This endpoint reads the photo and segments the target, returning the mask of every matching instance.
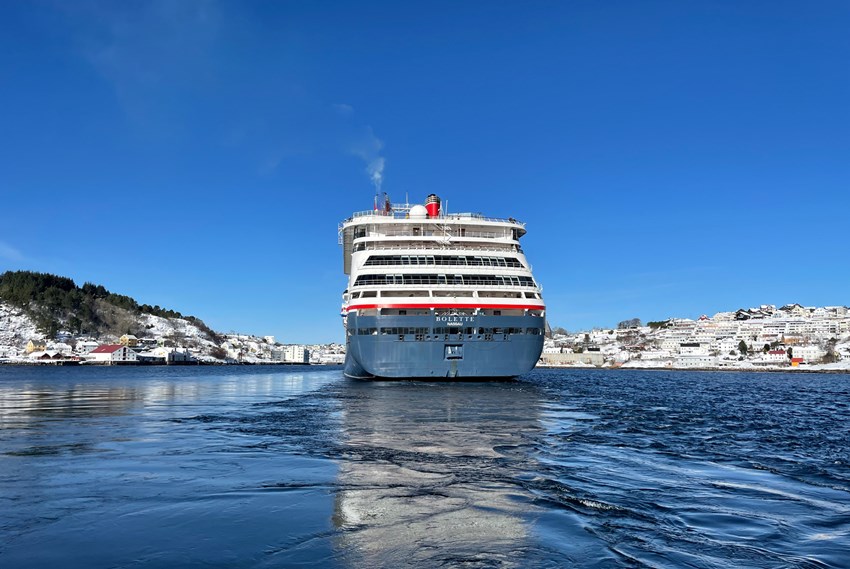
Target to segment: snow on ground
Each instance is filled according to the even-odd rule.
[[[10,346],[18,349],[22,349],[30,339],[44,339],[44,335],[37,331],[36,325],[30,317],[17,308],[4,302],[0,302],[0,346]]]
[[[629,369],[657,369],[661,368],[678,370],[699,369],[710,369],[744,371],[786,371],[790,372],[801,371],[829,371],[833,372],[840,371],[850,372],[850,358],[830,364],[804,364],[798,367],[777,364],[757,365],[749,361],[738,361],[724,362],[723,365],[700,368],[677,366],[675,362],[670,360],[649,360],[635,359],[624,363],[620,368]]]
[[[36,326],[32,319],[21,310],[7,303],[0,302],[0,347],[14,348],[15,352],[22,351],[30,339],[45,339],[45,335],[38,331]],[[205,333],[192,323],[184,319],[168,319],[142,313],[138,318],[141,326],[145,328],[145,337],[172,337],[179,338],[183,341],[192,341],[208,349],[216,345],[208,339]],[[117,340],[116,338],[103,337],[102,341]]]
[[[216,345],[208,339],[205,333],[192,323],[184,319],[170,319],[147,314],[141,314],[138,318],[141,326],[146,329],[144,333],[145,337],[162,337],[166,338],[171,337],[181,337],[187,340],[193,340],[204,346],[211,347]]]
[[[652,360],[634,359],[623,363],[620,367],[629,369],[658,368],[667,368],[672,367],[673,363],[671,360]]]
[[[798,369],[810,371],[843,371],[850,372],[850,359],[845,359],[834,363],[826,364],[815,364],[806,366],[802,366]]]

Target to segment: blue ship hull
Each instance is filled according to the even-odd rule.
[[[430,379],[495,378],[513,377],[530,371],[537,363],[543,348],[545,322],[543,316],[493,316],[483,315],[454,317],[450,316],[361,316],[351,313],[347,321],[347,347],[344,374],[353,378],[426,378]]]

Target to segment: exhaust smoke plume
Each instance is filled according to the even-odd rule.
[[[350,145],[348,151],[352,154],[362,159],[366,164],[365,170],[371,181],[375,187],[377,193],[381,192],[383,181],[383,175],[386,163],[386,159],[380,154],[383,147],[383,142],[375,136],[371,126],[366,126],[364,130],[356,136]]]
[[[370,162],[366,170],[376,189],[376,192],[380,192],[383,180],[383,172],[385,164],[385,159],[382,157],[378,157]]]

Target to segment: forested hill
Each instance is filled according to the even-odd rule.
[[[146,314],[167,318],[182,318],[191,322],[212,337],[216,334],[200,320],[192,316],[184,316],[179,312],[145,304],[140,304],[131,297],[110,292],[105,287],[86,282],[80,288],[72,279],[51,274],[26,271],[8,271],[0,275],[0,300],[20,308],[32,318],[40,331],[51,337],[59,330],[66,330],[78,334],[109,334],[118,335],[126,333],[141,334],[136,316]]]

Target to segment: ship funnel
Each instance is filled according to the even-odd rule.
[[[434,194],[430,194],[425,201],[425,205],[429,218],[434,218],[439,217],[440,213],[440,209],[441,201],[439,197]]]

